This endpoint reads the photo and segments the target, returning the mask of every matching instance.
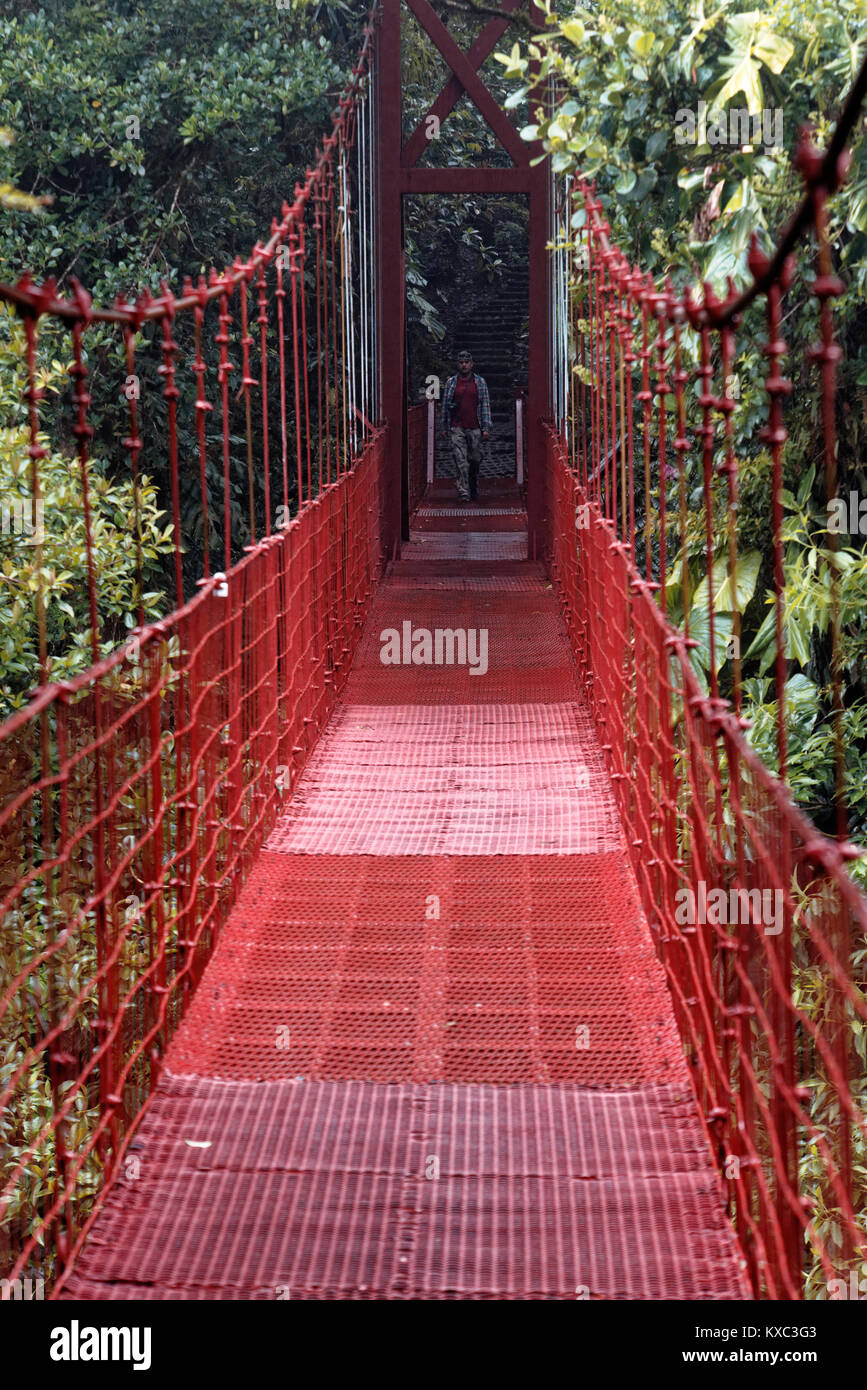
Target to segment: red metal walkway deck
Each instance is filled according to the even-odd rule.
[[[344,694],[290,804],[251,874],[169,1055],[163,1078],[133,1146],[129,1176],[116,1184],[63,1295],[68,1298],[319,1299],[736,1299],[750,1296],[699,1121],[667,995],[624,854],[604,761],[580,696],[564,627],[542,568],[526,559],[525,520],[516,494],[494,484],[478,506],[457,511],[435,493],[426,498],[410,543],[380,589]],[[485,628],[489,669],[473,676],[467,666],[382,665],[380,633],[409,621],[416,628]]]

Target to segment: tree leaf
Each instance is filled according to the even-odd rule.
[[[586,33],[585,27],[581,21],[577,19],[570,19],[561,26],[563,35],[575,46],[579,47],[584,44]]]

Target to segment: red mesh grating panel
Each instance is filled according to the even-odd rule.
[[[490,589],[482,590],[456,588],[450,592],[419,583],[410,590],[418,603],[409,608],[405,584],[388,584],[373,603],[357,657],[357,664],[382,666],[380,633],[385,626],[402,630],[403,621],[432,630],[436,628],[487,628],[489,666],[538,663],[543,659],[553,666],[570,666],[570,652],[566,631],[552,594],[543,590],[541,584],[523,591]]]
[[[526,514],[509,509],[481,509],[467,506],[458,510],[450,509],[433,509],[416,511],[412,523],[414,538],[418,539],[417,533],[461,533],[478,531],[480,518],[484,517],[485,531],[497,533],[526,533]]]
[[[491,534],[486,531],[456,532],[448,535],[440,527],[437,532],[412,531],[410,541],[403,544],[401,555],[408,560],[429,559],[462,561],[467,560],[508,561],[525,560],[527,556],[527,532],[512,534]]]
[[[233,1078],[356,1078],[385,1081],[565,1081],[618,1087],[686,1077],[660,968],[620,854],[558,858],[329,857],[264,853],[247,884],[167,1059],[169,1069]]]
[[[493,562],[485,559],[463,560],[458,567],[449,559],[424,557],[405,558],[408,547],[404,546],[404,558],[390,567],[389,581],[399,588],[402,584],[418,579],[425,581],[435,578],[449,580],[459,592],[468,580],[480,579],[505,593],[511,591],[513,581],[519,580],[522,585],[540,592],[544,589],[551,593],[553,588],[539,564],[525,560],[501,561]]]
[[[574,1299],[579,1292],[593,1299],[739,1299],[749,1296],[691,1097],[676,1086],[607,1094],[568,1087],[382,1086],[359,1083],[228,1084],[167,1076],[136,1140],[137,1176],[112,1190],[98,1229],[63,1294],[66,1298],[355,1299]]]
[[[369,666],[383,669],[381,631],[393,628],[402,634],[405,621],[415,630],[487,629],[487,673],[472,676],[472,682],[484,686],[488,674],[503,667],[531,666],[570,669],[572,664],[568,635],[551,588],[545,589],[541,580],[522,591],[494,587],[482,589],[456,587],[450,590],[402,579],[400,566],[395,577],[402,582],[385,584],[372,604],[353,669]],[[456,686],[455,699],[468,671],[456,666],[449,673]],[[425,668],[415,664],[415,673],[423,673]],[[532,688],[525,697],[532,700]],[[399,667],[383,668],[393,672]]]
[[[526,658],[512,665],[501,659],[491,661],[485,676],[471,677],[466,669],[431,666],[385,666],[371,663],[353,670],[344,692],[348,702],[355,704],[438,706],[461,703],[518,705],[523,693],[530,693],[534,701],[557,703],[575,700],[578,692],[576,673],[572,667],[564,666],[545,668]]]
[[[481,509],[496,508],[507,506],[524,511],[523,494],[513,479],[484,476],[479,479],[479,495],[472,505]],[[453,478],[437,478],[431,483],[426,492],[422,503],[423,507],[441,506],[453,511],[457,509],[456,485]]]
[[[466,506],[459,508],[443,506],[445,507],[421,507],[415,512],[413,520],[435,518],[447,518],[453,520],[458,520],[468,517],[484,516],[489,517],[503,517],[507,516],[520,521],[526,530],[527,517],[524,508],[500,507]]]
[[[266,844],[269,849],[290,852],[346,854],[585,854],[621,848],[620,830],[601,753],[576,705],[436,705],[424,706],[341,705],[312,758],[300,788]]]
[[[498,589],[495,575],[481,576],[487,583],[477,591],[475,575],[450,588],[406,575],[403,562],[375,600],[345,692],[348,703],[429,704],[575,700],[578,693],[575,668],[564,624],[550,587],[526,573],[511,577],[520,581],[520,588]],[[412,663],[412,634],[424,630],[435,636],[436,632],[486,632],[483,662],[480,658],[481,647],[467,648],[464,664]],[[384,664],[381,656],[389,654],[383,634],[397,633],[400,639],[401,664]],[[443,638],[442,658],[450,655]],[[456,647],[451,654],[457,660],[463,655]]]
[[[459,594],[540,594],[539,579],[534,575],[525,573],[504,577],[499,574],[472,576],[465,575],[416,573],[422,566],[401,563],[393,572],[389,582],[389,592],[393,602],[404,602],[407,594],[422,595],[428,592]],[[523,570],[530,568],[522,565]],[[408,569],[414,572],[407,574]]]

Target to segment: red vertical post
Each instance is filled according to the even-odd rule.
[[[377,69],[379,91],[380,149],[379,227],[379,286],[381,310],[380,367],[382,386],[382,416],[388,427],[385,449],[383,516],[385,554],[393,555],[400,543],[406,511],[404,496],[407,485],[403,443],[406,400],[404,373],[404,258],[401,180],[401,0],[383,0]]]
[[[529,321],[528,392],[526,415],[527,439],[527,503],[529,555],[533,558],[541,555],[547,547],[547,520],[545,514],[545,486],[546,448],[542,421],[550,414],[550,363],[551,339],[548,253],[546,249],[549,229],[549,164],[544,161],[528,168],[529,196],[529,303],[532,308]],[[540,104],[547,106],[547,88],[543,84],[530,94],[531,109]],[[536,5],[530,5],[530,18],[541,27],[545,16]],[[535,145],[527,148],[531,159],[541,152]]]

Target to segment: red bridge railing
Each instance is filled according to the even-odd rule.
[[[831,304],[844,287],[833,271],[825,205],[845,173],[844,143],[867,89],[867,68],[856,84],[825,156],[803,141],[797,158],[808,190],[773,259],[751,251],[752,283],[720,303],[709,289],[677,295],[669,282],[660,288],[611,244],[595,186],[581,179],[562,188],[559,214],[573,282],[560,325],[568,348],[559,384],[560,426],[549,434],[547,478],[551,563],[614,782],[633,866],[667,977],[696,1087],[757,1296],[798,1297],[848,1297],[849,1278],[867,1256],[865,1071],[855,1045],[867,1019],[867,904],[847,871],[858,852],[847,839],[840,618],[840,576],[832,535],[820,543],[829,548],[831,706],[836,754],[835,834],[822,834],[795,806],[787,782],[787,685],[783,473],[786,344],[781,335],[781,304],[795,272],[791,253],[804,232],[812,232],[817,270],[806,286],[817,301],[821,343],[811,353],[818,367],[826,501],[837,496],[834,343]],[[772,533],[777,777],[760,760],[747,740],[738,606],[723,620],[717,590],[737,594],[739,462],[734,445],[734,366],[741,341],[765,317],[767,501]],[[689,618],[695,593],[703,600],[701,643]],[[689,563],[703,575],[690,592]],[[702,517],[693,519],[695,491],[701,496]]]
[[[409,406],[406,413],[407,433],[407,468],[409,513],[412,514],[421,500],[427,487],[428,409],[426,403]]]
[[[0,1278],[53,1278],[81,1247],[109,1178],[135,1176],[126,1152],[131,1127],[153,1088],[166,1049],[244,878],[293,786],[343,683],[383,558],[381,480],[385,433],[378,428],[376,188],[378,134],[372,79],[373,30],[368,27],[357,67],[315,164],[250,258],[183,288],[96,310],[80,285],[69,298],[28,278],[0,292],[23,320],[26,382],[20,431],[27,492],[25,539],[35,555],[33,592],[40,678],[33,698],[0,727],[0,896],[5,924],[0,969]],[[52,680],[52,667],[64,659],[55,604],[62,596],[46,557],[51,528],[79,526],[86,548],[87,601],[84,613],[93,665],[69,680]],[[129,611],[137,625],[119,645],[106,600],[96,505],[113,471],[132,482],[126,493],[134,555]],[[154,473],[165,479],[175,611],[159,619],[147,585],[160,582],[143,510]],[[67,449],[67,466],[76,488],[64,514],[47,499],[40,481],[51,453]],[[68,391],[46,411],[41,340],[70,361]],[[123,454],[95,461],[94,410],[102,433],[122,441]]]

